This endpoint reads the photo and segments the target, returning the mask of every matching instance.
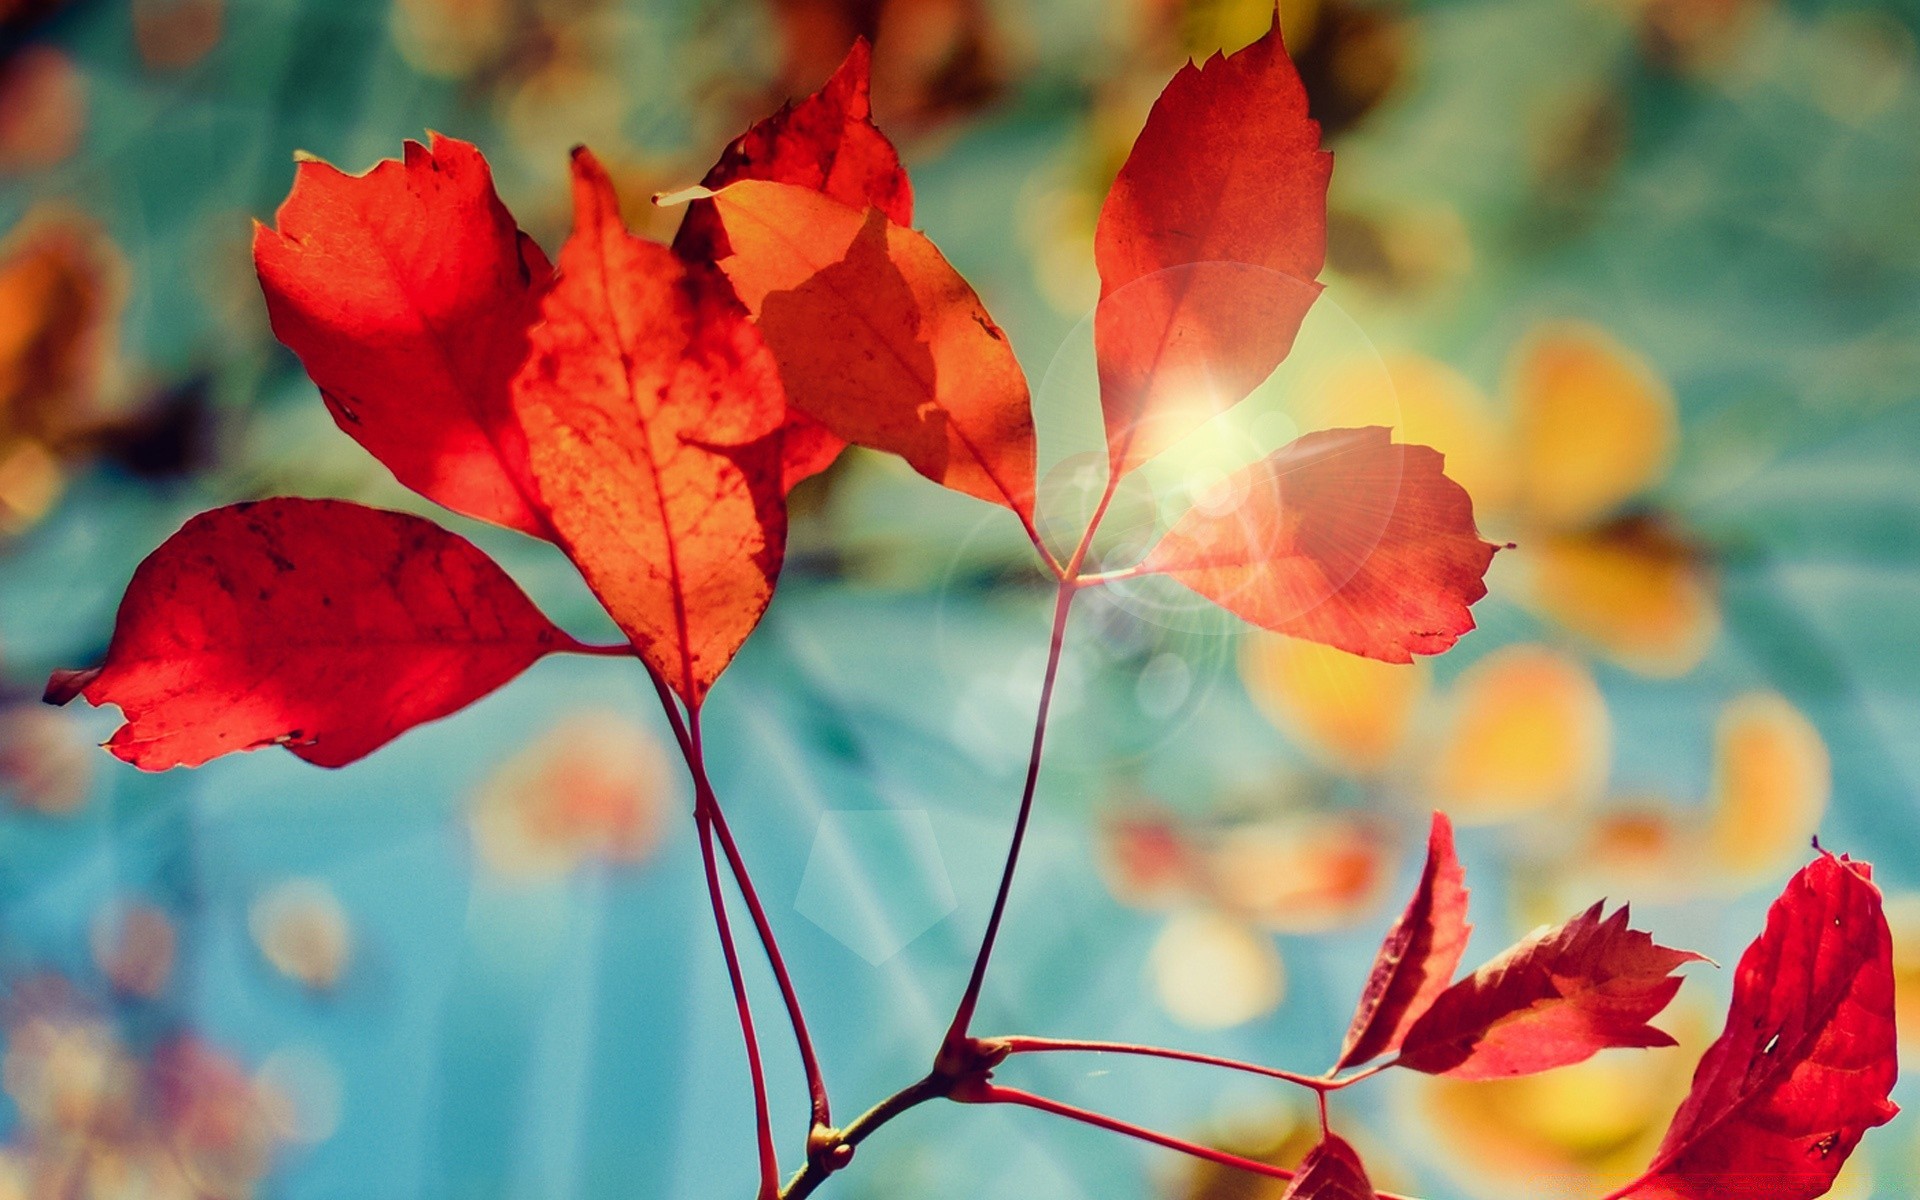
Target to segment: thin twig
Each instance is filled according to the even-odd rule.
[[[715,853],[710,806],[696,803],[696,816],[707,884],[716,927],[726,961],[746,1051],[755,1104],[760,1176],[759,1200],[777,1200],[779,1193],[778,1157],[773,1137],[767,1092],[759,1046],[745,984],[724,901]]]
[[[967,985],[958,1004],[942,1048],[942,1058],[952,1059],[966,1041],[1005,912],[1033,809],[1042,758],[1047,721],[1063,652],[1067,623],[1076,590],[1068,580],[1059,586],[1054,610],[1048,656],[1038,704],[1027,773],[1003,871],[988,922]]]
[[[1026,1037],[1013,1037],[982,1039],[988,1044],[1005,1048],[1010,1055],[1029,1053],[1070,1052],[1105,1053],[1157,1058],[1210,1066],[1277,1079],[1322,1093],[1341,1090],[1384,1069],[1384,1064],[1341,1078],[1312,1076],[1219,1056],[1156,1046],[1111,1042]]]

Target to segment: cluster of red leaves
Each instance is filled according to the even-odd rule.
[[[255,259],[275,332],[303,361],[338,424],[408,486],[456,512],[554,542],[565,551],[659,682],[694,710],[765,612],[784,556],[786,493],[852,443],[899,455],[931,481],[1008,508],[1034,533],[1036,442],[1024,373],[978,296],[911,221],[911,189],[894,149],[868,118],[868,51],[859,43],[824,89],[747,130],[702,182],[670,247],[631,234],[607,174],[585,149],[573,156],[574,228],[555,264],[516,226],[475,147],[439,136],[357,177],[305,160],[274,227],[257,228]],[[549,652],[593,652],[547,620],[499,567],[468,542],[421,518],[334,500],[281,499],[221,508],[193,518],[136,570],[103,665],[54,675],[47,697],[119,704],[126,716],[109,749],[154,771],[276,742],[318,765],[340,766],[497,688]],[[1320,287],[1329,163],[1277,27],[1244,51],[1180,70],[1156,104],[1102,211],[1094,248],[1104,290],[1094,326],[1112,488],[1122,477],[1249,394],[1287,354]],[[1731,1013],[1647,1173],[1609,1200],[1699,1200],[1729,1191],[1795,1200],[1822,1195],[1865,1130],[1891,1119],[1895,1071],[1890,938],[1868,865],[1824,854],[1792,880],[1737,969]],[[1372,428],[1311,433],[1229,479],[1230,502],[1184,515],[1141,562],[1262,626],[1392,662],[1446,650],[1467,629],[1493,552],[1436,453]],[[1448,822],[1438,816],[1419,889],[1383,944],[1334,1070],[1382,1064],[1476,1080],[1545,1071],[1611,1048],[1673,1045],[1651,1022],[1673,998],[1691,953],[1665,948],[1600,905],[1524,940],[1461,980],[1468,897]],[[1360,1200],[1375,1194],[1353,1147],[1329,1132],[1287,1189],[1297,1200]],[[1091,528],[1059,576],[1074,589]]]
[[[697,706],[766,610],[783,559],[786,493],[852,443],[899,455],[932,481],[1009,508],[1034,532],[1036,442],[1026,377],[978,295],[911,222],[911,188],[894,148],[869,119],[867,46],[859,43],[823,89],[748,129],[701,182],[670,247],[631,234],[607,174],[584,148],[573,156],[574,228],[554,264],[515,224],[474,146],[438,135],[357,177],[307,158],[273,227],[257,227],[254,256],[275,334],[300,357],[339,426],[414,490],[456,512],[558,544],[653,673],[688,706]],[[279,742],[316,764],[339,765],[487,693],[548,652],[589,650],[558,630],[471,544],[423,520],[338,501],[283,499],[205,512],[162,546],[134,574],[103,666],[54,676],[48,697],[118,704],[127,718],[109,748],[146,770],[198,764],[225,752]],[[1113,481],[1248,394],[1283,359],[1320,288],[1329,162],[1277,26],[1249,48],[1178,72],[1153,110],[1102,211],[1095,251],[1104,286],[1096,339]],[[1311,434],[1230,480],[1232,504],[1209,504],[1180,520],[1138,570],[1167,575],[1266,627],[1396,662],[1446,649],[1468,628],[1494,548],[1476,535],[1469,496],[1442,473],[1440,455],[1367,428]]]
[[[1823,1195],[1866,1130],[1889,1121],[1899,1111],[1888,1099],[1897,1074],[1890,933],[1869,865],[1823,852],[1791,880],[1770,911],[1765,930],[1739,961],[1725,1031],[1706,1052],[1649,1170],[1607,1200],[1698,1200],[1729,1195],[1804,1200]],[[1448,819],[1435,814],[1426,866],[1413,898],[1385,936],[1334,1070],[1375,1062],[1464,1079],[1489,1079],[1534,1073],[1577,1063],[1608,1047],[1672,1047],[1674,1040],[1648,1023],[1670,1003],[1682,981],[1672,971],[1702,956],[1661,946],[1629,925],[1625,907],[1604,918],[1599,904],[1562,925],[1537,931],[1463,979],[1453,980],[1468,938],[1467,891]],[[1346,1200],[1374,1195],[1353,1148],[1329,1134],[1286,1193],[1301,1200]]]

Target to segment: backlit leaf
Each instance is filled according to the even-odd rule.
[[[774,362],[722,279],[627,231],[610,180],[589,152],[574,154],[575,225],[559,257],[559,274],[544,298],[527,365],[514,384],[514,402],[527,433],[532,474],[559,540],[644,660],[689,704],[697,704],[757,623],[769,600],[784,552],[785,526],[778,438],[786,404]]]
[[[1466,947],[1470,929],[1466,919],[1468,896],[1463,870],[1455,852],[1452,826],[1444,814],[1436,812],[1432,819],[1427,860],[1414,897],[1386,935],[1342,1047],[1336,1071],[1396,1052],[1413,1025],[1448,987]]]
[[[1383,427],[1310,433],[1229,479],[1224,488],[1181,518],[1147,557],[1144,571],[1165,574],[1259,626],[1385,661],[1409,663],[1413,655],[1442,653],[1475,624],[1468,607],[1486,594],[1483,578],[1496,547],[1477,536],[1470,497],[1443,474],[1441,456],[1428,448],[1393,444]]]
[[[552,625],[495,563],[467,541],[417,517],[335,500],[276,499],[215,509],[193,518],[140,564],[127,590],[105,662],[90,670],[56,672],[46,698],[61,704],[81,694],[93,704],[118,704],[127,719],[106,745],[117,756],[145,770],[197,765],[229,752],[279,743],[309,762],[334,768],[356,760],[416,725],[447,715],[494,690],[548,653],[581,649],[579,643]]]
[[[1629,928],[1626,906],[1603,919],[1601,902],[1564,925],[1535,933],[1441,994],[1406,1034],[1398,1062],[1417,1071],[1469,1079],[1488,1079],[1543,1071],[1583,1061],[1601,1049],[1616,1047],[1664,1047],[1676,1044],[1670,1036],[1646,1023],[1669,1004],[1683,981],[1671,973],[1686,962],[1705,961],[1700,955],[1656,945],[1648,934]]]
[[[509,404],[509,386],[528,352],[527,332],[549,273],[547,260],[498,199],[485,158],[469,143],[433,135],[428,146],[408,141],[402,161],[386,160],[361,176],[350,176],[316,159],[300,161],[292,193],[277,212],[275,226],[256,225],[254,258],[275,335],[301,358],[339,426],[389,468],[400,482],[455,511],[541,536],[550,536],[527,477],[525,445]]]
[[[1620,1195],[1637,1200],[1700,1200],[1733,1194],[1776,1200],[1807,1200],[1825,1194],[1865,1131],[1891,1120],[1899,1110],[1888,1098],[1898,1074],[1891,939],[1870,865],[1824,853],[1792,879],[1771,908],[1765,930],[1744,953],[1735,974],[1733,996],[1724,1032],[1700,1060],[1689,1095],[1676,1114],[1647,1174]]]
[[[1234,54],[1184,66],[1164,88],[1103,206],[1094,242],[1102,289],[1095,334],[1110,460],[1116,473],[1127,472],[1243,398],[1283,360],[1321,286],[1315,280],[1324,263],[1330,155],[1319,149],[1319,125],[1307,116],[1307,94],[1285,48],[1277,19],[1268,34]]]
[[[912,219],[912,188],[893,145],[871,120],[870,97],[871,50],[865,39],[856,39],[834,76],[818,91],[755,124],[731,144],[700,184],[716,191],[740,179],[761,179],[811,188],[853,207],[874,206],[896,224],[909,225]],[[784,488],[828,467],[846,444],[804,412],[790,405],[782,439]],[[728,255],[726,233],[710,201],[696,200],[689,205],[673,244],[674,251],[690,261],[715,261]]]
[[[1030,520],[1034,502],[1036,446],[1026,382],[1010,346],[973,291],[924,235],[894,223],[878,208],[857,209],[806,187],[749,180],[733,184],[711,195],[732,253],[720,263],[777,359],[793,403],[851,442],[898,454],[923,475],[956,490],[1007,506]]]

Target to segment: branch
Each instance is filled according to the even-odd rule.
[[[831,1131],[823,1153],[810,1155],[809,1161],[798,1170],[779,1193],[779,1200],[801,1200],[810,1195],[833,1173],[851,1161],[854,1148],[879,1128],[905,1112],[929,1101],[947,1096],[952,1088],[952,1082],[931,1074],[886,1098],[841,1130]]]
[[[959,1002],[940,1053],[942,1059],[951,1060],[963,1050],[1005,912],[1034,805],[1047,722],[1063,652],[1066,628],[1072,603],[1077,591],[1068,575],[1058,587],[1053,617],[1049,651],[1037,710],[1029,762],[1023,790],[1004,868],[989,920],[966,988]],[[1069,570],[1076,569],[1082,554],[1077,552]]]

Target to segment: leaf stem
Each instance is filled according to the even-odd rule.
[[[831,1127],[830,1103],[822,1069],[792,979],[765,910],[717,798],[706,769],[699,710],[693,707],[685,718],[672,692],[661,676],[650,667],[647,672],[695,783],[697,820],[704,811],[752,920],[780,992],[792,1027],[809,1092],[813,1127],[808,1138],[810,1157],[822,1131]]]
[[[584,655],[607,657],[636,657],[636,651],[629,642],[609,645],[580,643],[576,641],[566,648],[569,652]]]
[[[696,824],[698,828],[708,892],[720,941],[727,966],[745,1046],[755,1103],[760,1180],[758,1194],[759,1200],[779,1200],[779,1171],[761,1055],[743,975],[725,904],[715,855],[711,803],[696,801]]]
[[[798,994],[765,910],[708,777],[702,750],[699,709],[694,709],[690,717],[690,742],[694,749],[691,765],[698,790],[706,797],[715,834],[745,904],[786,1008],[809,1091],[812,1121],[815,1131],[832,1127],[830,1099],[818,1055],[807,1026]]]
[[[1048,718],[1064,647],[1066,629],[1072,603],[1078,591],[1065,579],[1057,589],[1048,655],[1037,708],[1028,769],[1003,871],[986,929],[966,987],[942,1045],[941,1058],[950,1063],[961,1057],[1008,902],[1034,804]]]
[[[965,1096],[955,1097],[967,1102],[1011,1104],[1045,1112],[1221,1165],[1281,1180],[1292,1180],[1294,1171],[1189,1141],[1021,1090],[988,1083]]]
[[[1343,1078],[1312,1076],[1214,1055],[1155,1046],[1113,1042],[1026,1037],[985,1039],[987,1044],[1005,1048],[1008,1054],[1063,1052],[1105,1053],[1149,1057],[1211,1066],[1280,1080],[1323,1094],[1341,1090],[1384,1069],[1379,1065]]]
[[[1298,1172],[1169,1135],[1072,1105],[1053,1100],[1017,1089],[986,1083],[953,1096],[962,1102],[1010,1104],[1046,1112],[1150,1144],[1173,1150],[1218,1165],[1281,1180],[1292,1180]],[[1413,1200],[1397,1193],[1375,1192],[1377,1200]]]

